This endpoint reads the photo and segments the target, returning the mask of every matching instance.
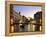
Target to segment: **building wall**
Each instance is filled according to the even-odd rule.
[[[40,31],[40,25],[42,28],[42,11],[39,12],[38,11],[35,15],[34,13],[34,19],[36,22],[35,30],[38,31]]]

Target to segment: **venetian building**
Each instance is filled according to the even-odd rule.
[[[42,11],[38,11],[40,12],[36,12],[36,14],[34,14],[34,20],[36,20],[35,31],[41,31],[42,29]]]
[[[13,25],[13,7],[14,6],[10,5],[10,32],[13,32],[13,28],[14,30]]]
[[[10,8],[10,32],[14,32],[19,31],[19,21],[21,16],[20,13],[17,12],[13,10],[13,5],[11,3]]]
[[[20,23],[19,21],[20,25],[19,23],[20,27],[20,31],[28,31],[28,20],[25,16],[21,16]]]

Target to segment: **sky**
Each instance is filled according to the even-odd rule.
[[[20,11],[21,15],[27,16],[25,17],[29,18],[28,17],[34,18],[34,14],[39,11],[43,11],[42,10],[40,6],[23,6],[17,5],[13,5],[13,10],[17,12],[18,14]]]

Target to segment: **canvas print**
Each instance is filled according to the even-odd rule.
[[[14,32],[12,33],[17,32],[35,32],[42,31],[42,7],[40,6],[34,6],[22,5],[10,4],[10,32]]]

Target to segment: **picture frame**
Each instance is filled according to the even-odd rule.
[[[5,1],[5,34],[6,36],[10,36],[23,35],[31,35],[40,34],[44,34],[45,32],[45,3],[33,2],[25,2],[13,1]],[[22,32],[10,33],[10,4],[16,4],[20,5],[24,5],[28,6],[26,5],[31,6],[41,6],[42,8],[42,31],[40,32],[41,31],[36,32],[38,31],[34,32]]]

